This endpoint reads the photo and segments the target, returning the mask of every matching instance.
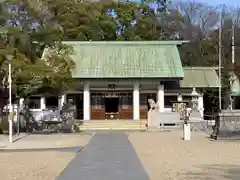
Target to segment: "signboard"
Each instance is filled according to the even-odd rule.
[[[116,89],[116,85],[114,84],[108,84],[108,89],[111,90],[115,90]]]
[[[108,92],[110,93],[105,93],[105,97],[113,98],[114,97],[118,97],[120,95],[118,93],[112,92]]]
[[[180,118],[183,119],[187,116],[187,103],[185,102],[176,102],[172,103],[172,112],[178,112],[180,114]]]

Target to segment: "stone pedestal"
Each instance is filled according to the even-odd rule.
[[[217,122],[216,120],[216,125],[220,126],[219,127],[219,131],[218,133],[220,137],[230,137],[239,138],[240,140],[240,110],[222,110],[222,112],[218,115],[220,116],[219,119],[220,122]]]
[[[160,128],[160,122],[161,124],[160,118],[161,120],[160,115],[160,113],[156,111],[149,111],[148,114],[148,122],[147,120],[148,126],[148,130],[152,131],[159,130]]]
[[[209,130],[207,128],[207,121],[204,121],[203,117],[202,117],[201,113],[198,109],[194,108],[190,114],[189,119],[189,123],[191,123],[191,130],[194,131],[205,131]]]
[[[190,140],[191,138],[191,130],[189,122],[188,124],[184,124],[183,127],[183,140]]]
[[[180,118],[180,117],[179,113],[175,112],[163,112],[153,111],[149,111],[148,114],[148,130],[155,130],[159,129],[165,125],[163,124],[173,124],[177,125],[181,123]]]

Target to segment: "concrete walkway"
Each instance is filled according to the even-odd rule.
[[[87,146],[79,153],[75,157],[64,170],[56,180],[150,180],[131,144],[128,139],[127,135],[123,132],[98,132],[91,140]]]
[[[0,137],[0,149],[7,149],[9,147],[17,141],[18,141],[28,136],[28,134],[26,133],[21,133],[18,135],[13,135],[12,137],[13,143],[9,143],[9,136],[6,134],[1,134]]]

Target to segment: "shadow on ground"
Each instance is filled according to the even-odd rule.
[[[184,174],[184,177],[189,180],[193,179],[202,180],[207,180],[205,179],[212,180],[240,180],[240,166],[227,164],[226,165],[220,164],[215,164],[213,165],[206,165],[194,167],[197,170],[193,171],[190,171]]]
[[[240,131],[221,131],[218,137],[218,139],[221,139],[226,140],[224,139],[229,140],[227,139],[232,140],[240,140]]]
[[[0,153],[4,152],[6,153],[21,152],[38,152],[51,151],[66,152],[72,152],[77,153],[81,151],[82,149],[82,147],[62,147],[58,148],[43,148],[27,149],[0,149]]]

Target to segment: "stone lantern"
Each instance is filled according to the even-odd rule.
[[[183,130],[183,139],[186,140],[190,140],[191,138],[191,132],[190,123],[187,121],[192,121],[196,118],[197,118],[201,117],[199,112],[198,109],[198,98],[199,94],[196,92],[196,88],[194,86],[193,89],[191,93],[192,101],[191,99],[192,104],[191,111],[189,118],[184,121]]]
[[[198,98],[199,94],[196,92],[196,88],[194,86],[193,89],[191,93],[192,101],[192,111],[198,111]]]
[[[179,93],[177,97],[177,100],[178,102],[182,102],[182,95]]]

